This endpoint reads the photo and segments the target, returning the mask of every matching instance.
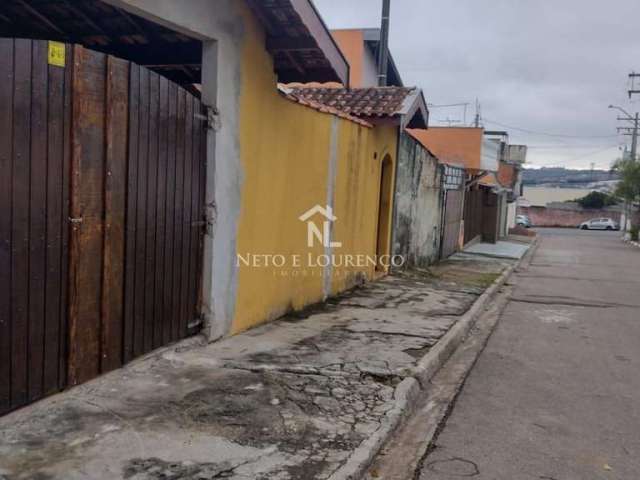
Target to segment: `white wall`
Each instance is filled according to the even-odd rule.
[[[500,151],[500,142],[496,140],[483,138],[481,149],[481,156],[480,169],[491,172],[497,172],[499,167]]]
[[[378,85],[377,60],[374,55],[369,48],[365,44],[364,52],[364,56],[362,68],[363,68],[362,75],[362,87],[374,87]]]
[[[516,224],[517,208],[517,204],[516,202],[512,202],[507,204],[507,229],[514,228]]]

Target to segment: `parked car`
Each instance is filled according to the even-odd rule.
[[[517,215],[516,218],[516,225],[521,226],[525,228],[529,228],[533,226],[528,216],[524,215]]]
[[[583,230],[619,230],[619,225],[615,221],[610,218],[596,218],[584,222],[579,225],[579,228]]]

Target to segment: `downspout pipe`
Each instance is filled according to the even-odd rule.
[[[390,7],[390,0],[383,0],[382,16],[379,47],[378,54],[378,85],[383,87],[387,85],[388,60],[389,44]]]

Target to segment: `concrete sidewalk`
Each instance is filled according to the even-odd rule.
[[[402,380],[415,375],[420,362],[513,261],[460,254],[426,272],[390,276],[332,300],[327,304],[208,346],[191,340],[152,355],[91,382],[0,418],[0,479],[218,479],[309,479],[346,478],[371,456],[407,410],[408,390],[418,382]]]
[[[518,260],[522,258],[526,253],[529,247],[527,243],[511,241],[499,241],[494,244],[490,243],[477,243],[465,248],[463,252],[478,255],[483,255],[491,257]]]

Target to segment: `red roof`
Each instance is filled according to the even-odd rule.
[[[279,90],[287,99],[318,111],[334,115],[346,119],[369,128],[373,127],[370,123],[358,117],[349,114],[330,106],[321,103],[312,99],[293,94],[291,89],[285,86],[279,86]]]
[[[293,87],[290,92],[296,98],[314,102],[334,108],[342,112],[360,117],[375,118],[393,117],[402,113],[404,103],[408,96],[416,90],[415,88],[401,87],[378,87],[349,89],[341,88],[301,88]]]

